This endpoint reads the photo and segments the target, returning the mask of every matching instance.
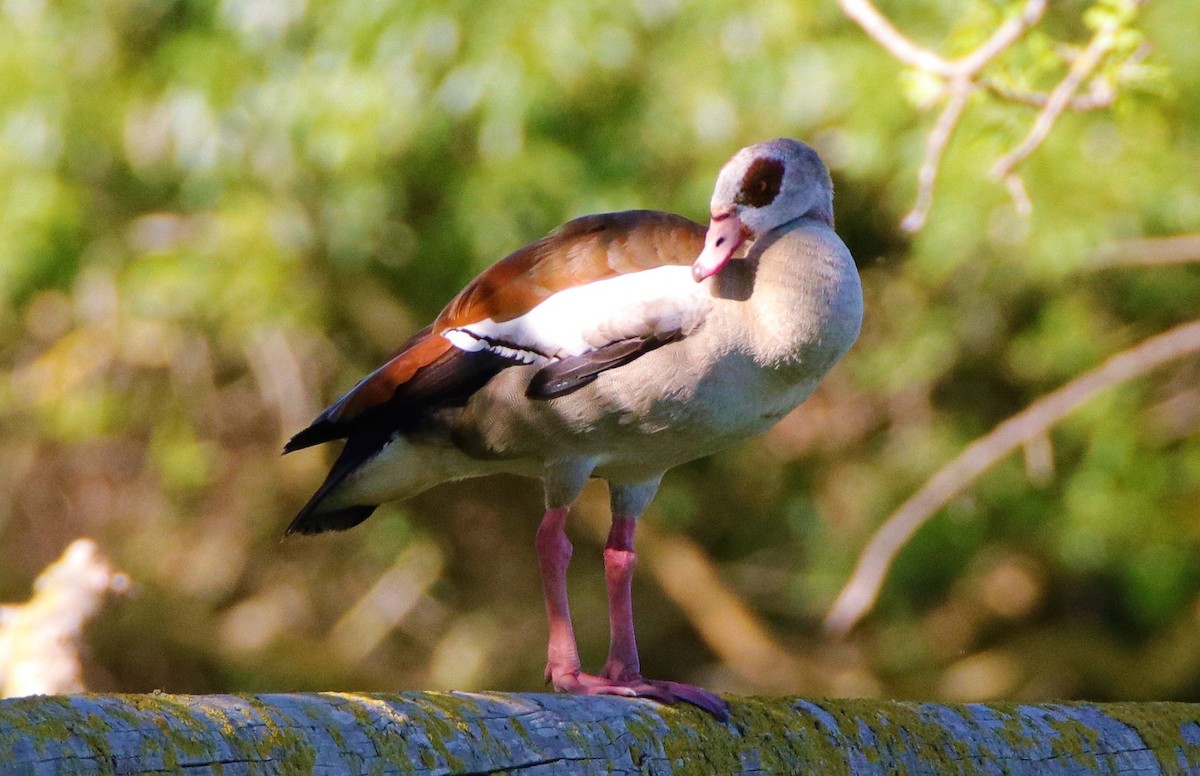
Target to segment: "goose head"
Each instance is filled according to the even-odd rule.
[[[802,217],[811,218],[833,226],[832,184],[826,167],[815,151],[804,143],[786,137],[748,146],[738,152],[721,168],[710,204],[711,220],[703,250],[692,266],[693,279],[699,282],[719,271],[747,241],[754,241],[771,230]]]

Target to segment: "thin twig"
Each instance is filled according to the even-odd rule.
[[[1072,96],[1066,105],[1067,109],[1076,112],[1089,112],[1109,107],[1115,102],[1116,90],[1106,80],[1096,79],[1085,93]],[[1024,91],[987,79],[980,79],[979,85],[997,97],[1007,102],[1027,105],[1044,109],[1050,97],[1049,93]]]
[[[1200,352],[1200,320],[1178,326],[1111,357],[1102,364],[1040,399],[974,442],[932,476],[923,487],[896,510],[877,531],[861,555],[849,580],[838,596],[825,620],[825,630],[828,635],[841,636],[849,632],[874,605],[885,577],[896,555],[916,531],[955,496],[991,467],[1027,441],[1037,437],[1100,392],[1140,376],[1166,363]]]
[[[1011,173],[1004,178],[1004,183],[1012,201],[1016,212],[1023,217],[1031,214],[1033,208],[1032,201],[1028,194],[1023,181],[1019,175],[1015,173]]]
[[[1098,28],[1090,42],[1075,59],[1062,81],[1053,89],[1024,139],[1015,147],[996,162],[990,174],[996,179],[1003,179],[1042,145],[1065,109],[1083,84],[1093,73],[1116,43],[1121,24],[1119,20],[1114,19]]]
[[[944,153],[971,95],[972,85],[969,80],[961,79],[951,84],[946,102],[926,140],[925,152],[918,173],[918,192],[914,206],[901,222],[901,228],[910,233],[919,231],[925,223],[931,207]]]

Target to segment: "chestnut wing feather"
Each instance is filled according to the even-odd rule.
[[[435,328],[439,331],[488,319],[503,322],[523,315],[554,294],[567,289],[625,274],[671,265],[690,266],[703,247],[705,227],[681,216],[655,211],[636,210],[586,216],[572,220],[545,237],[517,251],[486,270],[458,294],[438,317]]]

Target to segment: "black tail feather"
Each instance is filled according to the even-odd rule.
[[[364,521],[372,515],[378,505],[358,505],[341,509],[328,511],[302,510],[293,521],[285,532],[285,536],[294,534],[309,535],[330,531],[340,531],[349,529]]]
[[[331,441],[342,437],[343,433],[332,423],[321,417],[316,420],[309,426],[291,437],[285,445],[283,452],[285,454],[316,445],[327,441]]]
[[[322,413],[310,426],[293,436],[284,449],[285,453],[344,437],[348,440],[323,483],[289,525],[284,534],[312,534],[330,530],[346,530],[368,518],[377,505],[358,505],[331,509],[322,507],[324,500],[359,467],[377,454],[394,437],[415,432],[427,424],[433,413],[442,408],[461,405],[500,371],[519,362],[486,351],[470,352],[453,350],[444,357],[420,370],[412,379],[398,387],[389,401],[349,420],[338,418],[344,397]]]
[[[323,502],[352,472],[379,452],[391,438],[391,433],[377,431],[360,433],[350,438],[336,460],[323,483],[299,512],[286,529],[284,536],[294,534],[314,534],[332,530],[343,530],[353,527],[369,517],[378,505],[357,505],[332,509],[322,509]]]

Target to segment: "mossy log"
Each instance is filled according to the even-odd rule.
[[[635,773],[991,774],[1200,773],[1200,705],[1175,703],[1081,704],[949,704],[871,701],[734,698],[729,722],[722,723],[691,707],[663,707],[647,701],[534,694],[419,693],[391,694],[310,693],[242,696],[114,695],[38,696],[0,701],[0,774],[155,773],[223,774],[294,773],[346,774]]]

